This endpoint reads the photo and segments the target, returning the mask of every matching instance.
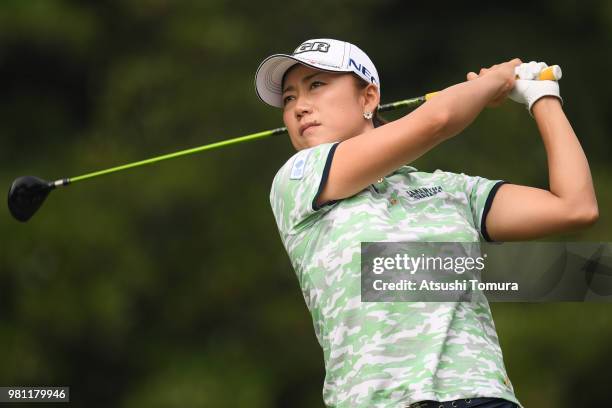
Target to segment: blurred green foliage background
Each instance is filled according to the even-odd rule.
[[[282,125],[280,112],[259,102],[252,84],[258,62],[273,52],[290,52],[303,40],[324,36],[355,42],[373,58],[381,77],[383,102],[416,96],[463,81],[467,72],[516,57],[562,65],[564,74],[561,84],[564,107],[590,161],[601,213],[599,222],[589,230],[553,237],[549,240],[610,241],[611,226],[612,87],[607,77],[611,72],[612,2],[565,0],[478,5],[462,2],[426,4],[420,2],[376,1],[292,2],[127,0],[118,1],[1,0],[0,5],[0,184],[7,188],[16,176],[35,174],[51,181]],[[70,385],[72,407],[322,407],[323,358],[296,279],[277,232],[267,196],[275,172],[294,153],[288,137],[279,136],[89,181],[51,195],[39,213],[26,225],[13,220],[5,208],[0,217],[0,385]],[[591,303],[513,304],[491,304],[507,367],[518,397],[528,408],[609,406],[611,374],[612,305]],[[546,157],[537,129],[524,107],[510,102],[495,110],[487,110],[465,131],[412,164],[421,170],[432,171],[436,168],[544,188],[548,186]]]

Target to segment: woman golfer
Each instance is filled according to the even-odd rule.
[[[466,242],[528,240],[588,226],[598,218],[598,210],[587,159],[561,107],[558,84],[554,81],[515,80],[515,67],[527,79],[544,65],[535,63],[523,64],[517,58],[467,75],[467,81],[444,89],[428,102],[406,116],[382,126],[376,115],[382,86],[376,69],[369,57],[353,44],[331,39],[313,39],[300,44],[292,54],[274,54],[263,61],[256,73],[256,92],[265,103],[283,109],[283,119],[297,153],[284,164],[273,179],[270,200],[280,234],[297,276],[324,355],[326,374],[323,390],[323,401],[330,407],[454,407],[505,408],[520,406],[507,374],[488,302],[361,302],[360,281],[360,243],[389,241]],[[485,107],[499,105],[508,96],[525,104],[538,125],[548,156],[550,191],[438,170],[430,174],[406,165],[467,127]]]

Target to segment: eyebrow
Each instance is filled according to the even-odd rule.
[[[312,78],[318,75],[324,74],[324,72],[316,72],[316,73],[306,76],[301,80],[302,83],[306,82]],[[291,90],[295,90],[294,86],[291,85],[284,89],[282,93],[283,94]]]

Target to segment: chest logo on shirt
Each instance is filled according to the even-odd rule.
[[[406,193],[414,200],[417,200],[433,196],[443,191],[441,186],[434,186],[432,187],[423,187],[411,190]]]

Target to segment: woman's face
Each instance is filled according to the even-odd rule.
[[[364,132],[369,129],[373,128],[372,121],[364,119],[363,115],[364,111],[373,111],[378,104],[378,97],[375,86],[371,86],[361,89],[356,85],[356,80],[351,73],[333,73],[317,70],[298,64],[289,70],[285,76],[283,86],[283,119],[293,145],[296,150],[312,147],[324,143],[344,140]]]

